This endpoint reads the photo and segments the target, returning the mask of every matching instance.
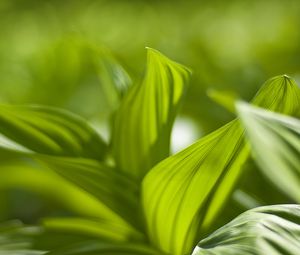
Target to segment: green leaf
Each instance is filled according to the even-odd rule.
[[[300,116],[300,90],[298,86],[293,79],[286,75],[277,76],[272,78],[265,82],[264,89],[259,91],[257,95],[252,102],[252,104],[261,107],[265,108],[272,111],[277,111],[284,114],[295,116]]]
[[[101,219],[75,218],[52,218],[44,220],[43,225],[43,232],[34,239],[34,248],[50,251],[48,254],[56,255],[79,254],[85,255],[100,254],[112,254],[119,255],[128,254],[147,255],[162,254],[146,243],[143,236],[136,232],[134,232],[130,229],[116,223]]]
[[[37,159],[46,164],[49,168],[86,191],[98,199],[102,203],[128,222],[134,225],[138,225],[138,222],[135,216],[138,205],[138,187],[135,182],[111,168],[104,165],[97,161],[88,159],[78,158],[70,158],[36,155]]]
[[[300,250],[300,205],[279,205],[277,206],[269,206],[256,208],[248,211],[242,214],[228,224],[216,231],[207,238],[201,241],[195,249],[192,255],[267,255],[298,255]]]
[[[63,233],[66,235],[71,234],[76,234],[85,236],[90,237],[98,238],[102,240],[110,240],[122,242],[132,240],[141,241],[145,238],[142,234],[125,225],[105,219],[97,218],[93,219],[87,218],[79,218],[70,217],[66,218],[48,218],[44,219],[42,224],[46,231],[49,231]]]
[[[164,254],[154,249],[143,244],[137,243],[117,243],[98,241],[86,241],[67,246],[47,253],[47,255],[96,255],[94,254],[101,255],[99,254],[108,255],[162,255]]]
[[[239,120],[236,119],[200,140],[184,150],[166,159],[154,167],[144,179],[142,187],[142,201],[150,239],[153,244],[166,252],[176,255],[182,255],[190,252],[197,238],[205,233],[228,198],[238,178],[242,172],[242,166],[248,157],[249,150],[244,141],[244,131],[240,126]],[[266,82],[252,102],[265,108],[287,114],[296,114],[300,106],[300,90],[287,76],[279,76]],[[274,99],[269,96],[277,95]]]
[[[268,178],[284,192],[296,201],[300,203],[300,121],[294,118],[288,117],[251,106],[244,103],[238,103],[237,107],[239,114],[244,125],[251,145],[254,158],[267,178]]]
[[[103,122],[118,105],[123,93],[131,82],[127,73],[109,51],[97,43],[93,43],[82,36],[72,33],[66,33],[57,40],[49,41],[46,47],[36,50],[31,57],[27,59],[25,68],[29,79],[18,80],[18,88],[12,91],[13,95],[12,100],[15,102],[35,102],[35,103],[67,108],[73,112],[77,113],[82,116],[95,117]]]
[[[235,102],[238,97],[233,91],[222,91],[213,89],[209,89],[207,92],[207,95],[214,101],[225,108],[227,110],[232,113],[235,113]]]
[[[9,154],[5,154],[7,159],[3,160],[1,157],[0,170],[0,192],[6,191],[15,188],[25,191],[37,194],[45,199],[51,199],[51,201],[56,201],[64,210],[83,217],[100,217],[112,220],[118,222],[124,222],[117,214],[113,212],[96,198],[77,186],[67,181],[62,177],[44,167],[38,166],[27,158],[18,158],[14,153],[14,157],[8,158]],[[4,155],[2,150],[0,150],[0,155]],[[57,187],[61,187],[58,190]]]
[[[93,58],[94,64],[98,73],[98,76],[101,83],[101,87],[106,100],[108,105],[111,109],[112,112],[117,109],[123,97],[127,92],[132,82],[129,76],[123,68],[113,57],[109,52],[102,49],[102,51],[95,49],[94,50],[91,55],[95,53],[99,53],[95,56],[96,55],[90,56]]]
[[[44,154],[66,156],[78,156],[98,159],[102,159],[105,155],[106,149],[106,145],[95,131],[82,119],[80,117],[66,111],[50,107],[34,106],[10,106],[0,105],[0,132],[8,138],[17,143],[33,151]]]
[[[33,237],[40,232],[40,228],[36,227],[28,227],[24,226],[21,222],[17,221],[13,221],[9,222],[0,224],[0,255],[41,255],[46,253],[46,252],[38,250],[33,249]]]
[[[61,255],[65,255],[69,254],[76,255],[108,254],[117,255],[125,254],[148,255],[162,255],[162,253],[154,249],[143,242],[134,240],[137,236],[121,226],[105,221],[82,219],[58,219],[47,219],[44,223],[44,227],[26,226],[18,221],[13,221],[0,225],[0,255],[40,255],[44,254]]]
[[[141,179],[151,167],[161,160],[169,155],[170,139],[171,129],[177,112],[187,87],[187,81],[189,77],[189,71],[184,67],[170,60],[157,51],[147,48],[148,54],[147,69],[145,77],[141,84],[133,86],[124,98],[116,115],[114,120],[112,146],[114,155],[118,168],[125,173],[138,179]]]

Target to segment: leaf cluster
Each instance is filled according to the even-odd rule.
[[[300,229],[299,225],[300,205],[279,205],[256,208],[246,212],[209,236],[204,238],[214,225],[244,172],[244,166],[251,154],[265,175],[289,196],[295,203],[300,201],[300,123],[296,117],[300,116],[300,90],[293,80],[285,75],[272,78],[264,84],[250,103],[237,102],[231,97],[226,97],[226,104],[230,110],[236,109],[237,118],[211,133],[174,155],[170,155],[170,137],[174,121],[182,103],[191,73],[189,69],[169,59],[156,50],[148,48],[147,68],[142,82],[122,90],[115,99],[117,105],[111,115],[111,139],[106,143],[97,130],[81,117],[61,109],[43,106],[22,106],[0,105],[0,132],[5,138],[1,145],[0,177],[13,170],[12,181],[18,177],[25,178],[31,174],[36,177],[31,183],[44,181],[45,185],[56,185],[62,194],[69,189],[69,194],[81,209],[82,216],[45,218],[38,227],[30,227],[12,223],[1,228],[0,241],[0,254],[47,254],[51,255],[82,254],[88,255],[97,254],[170,254],[175,255],[192,254],[286,254],[297,255],[299,251]],[[118,91],[113,82],[107,87],[114,91]]]

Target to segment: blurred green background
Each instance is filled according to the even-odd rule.
[[[201,136],[210,132],[232,119],[233,115],[211,100],[207,95],[208,89],[213,89],[249,100],[263,83],[270,77],[285,73],[300,80],[300,0],[290,0],[202,1],[198,0],[182,1],[157,0],[153,1],[72,0],[0,0],[0,103],[21,104],[27,103],[52,105],[68,109],[85,117],[98,128],[102,135],[107,137],[108,116],[113,110],[119,95],[106,84],[112,84],[122,90],[142,79],[146,61],[146,46],[157,49],[172,59],[189,67],[194,71],[189,90],[173,135],[174,150],[178,150]],[[34,222],[42,216],[81,213],[80,209],[71,198],[62,198],[54,185],[63,181],[56,180],[51,190],[43,191],[42,176],[31,175],[7,185],[8,180],[19,173],[5,173],[9,176],[0,176],[0,194],[1,208],[0,219],[20,218],[27,222]],[[234,212],[261,204],[292,202],[267,182],[251,161],[247,166],[250,169],[240,182],[240,189],[233,195],[232,208]],[[38,185],[34,188],[29,178],[37,178]],[[90,206],[91,215],[96,214],[97,209]]]

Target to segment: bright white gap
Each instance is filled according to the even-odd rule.
[[[173,154],[185,148],[193,143],[201,137],[202,133],[198,126],[191,118],[187,117],[178,117],[175,122],[174,126],[173,127],[171,138],[171,153]]]

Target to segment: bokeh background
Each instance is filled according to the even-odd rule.
[[[108,84],[112,84],[121,89],[139,82],[143,77],[146,61],[146,46],[157,49],[169,57],[193,69],[193,74],[189,89],[179,117],[176,122],[173,137],[173,152],[178,150],[234,118],[234,115],[213,101],[208,95],[210,91],[214,90],[248,100],[253,96],[264,81],[273,76],[286,73],[300,81],[300,0],[294,0],[232,0],[228,1],[214,0],[205,1],[197,0],[173,1],[165,0],[85,0],[0,0],[0,103],[19,104],[43,104],[56,106],[68,109],[85,117],[108,139],[109,114],[114,110],[117,94]],[[41,172],[20,175],[21,169],[0,173],[0,221],[19,217],[27,223],[34,223],[44,216],[79,214],[83,213],[78,203],[81,199],[87,201],[88,197],[74,197],[74,187],[64,184],[60,179]],[[292,202],[266,180],[251,160],[246,167],[250,169],[242,178],[237,189],[220,221],[226,221],[239,212],[258,205]],[[90,214],[95,217],[98,209],[90,203]],[[42,181],[49,178],[53,181],[51,187]]]

